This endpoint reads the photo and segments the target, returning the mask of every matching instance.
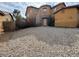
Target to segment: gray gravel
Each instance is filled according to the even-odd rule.
[[[60,56],[64,57],[68,56],[72,57],[71,56],[75,57],[79,56],[79,29],[77,28],[64,28],[48,27],[31,27],[33,28],[28,28],[21,30],[9,33],[8,33],[1,35],[0,36],[0,56],[3,57],[1,56],[8,57],[6,56],[11,57],[28,57],[26,56],[31,57],[36,57],[34,56],[41,57],[39,56],[44,57],[49,57],[47,56],[54,57],[60,57]]]

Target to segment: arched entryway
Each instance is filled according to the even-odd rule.
[[[47,20],[49,19],[42,19],[42,26],[48,26],[48,21]]]
[[[43,17],[41,20],[41,26],[51,26],[51,21],[52,23],[51,19],[52,21],[51,17]]]

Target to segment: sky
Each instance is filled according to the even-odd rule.
[[[47,4],[52,6],[52,7],[61,2],[0,2],[0,10],[6,11],[12,13],[14,9],[17,9],[21,11],[21,15],[24,17],[25,17],[25,13],[27,6],[33,6],[38,8],[42,5]],[[69,6],[79,4],[79,2],[65,2],[66,6]]]

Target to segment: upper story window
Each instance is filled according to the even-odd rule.
[[[31,14],[32,12],[32,10],[28,10],[30,11]]]
[[[53,10],[56,11],[58,9],[56,8]]]
[[[43,8],[43,11],[46,11],[47,9],[48,8]]]
[[[29,14],[27,14],[27,17],[29,17]]]
[[[53,11],[56,12],[57,10],[57,8],[54,8]]]

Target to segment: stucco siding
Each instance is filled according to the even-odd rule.
[[[55,26],[68,27],[77,27],[78,23],[78,17],[77,19],[78,12],[77,8],[66,8],[68,9],[64,9],[55,14]]]

